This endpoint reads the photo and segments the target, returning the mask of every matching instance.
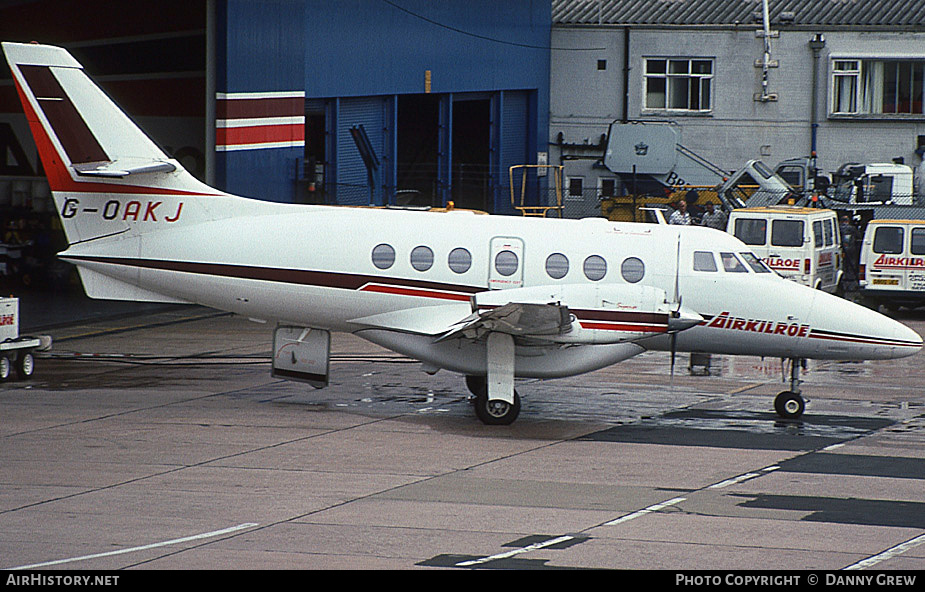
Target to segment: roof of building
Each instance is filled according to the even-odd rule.
[[[552,24],[689,26],[694,25],[760,25],[762,21],[762,0],[552,0]],[[925,0],[768,0],[770,23],[775,27],[852,27],[885,29],[906,28],[925,30]]]

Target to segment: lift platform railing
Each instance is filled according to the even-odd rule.
[[[556,212],[558,217],[563,217],[562,193],[562,183],[563,165],[542,165],[524,164],[522,165],[514,165],[509,168],[509,175],[512,207],[525,216],[548,217],[550,211]],[[543,170],[547,172],[551,170],[553,174],[553,184],[555,188],[556,201],[555,205],[530,205],[526,204],[527,198],[528,173],[535,172],[537,180]],[[516,197],[515,169],[521,169],[521,177],[519,203]],[[537,189],[540,184],[536,181]]]

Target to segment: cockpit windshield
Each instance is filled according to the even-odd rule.
[[[756,256],[752,253],[748,252],[743,252],[739,254],[752,270],[757,273],[771,273],[771,270]]]

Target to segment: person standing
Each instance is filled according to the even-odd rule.
[[[678,208],[671,215],[669,219],[669,224],[682,225],[692,225],[691,216],[687,209],[687,203],[682,199],[678,204]]]
[[[720,209],[716,209],[712,202],[707,202],[704,206],[706,210],[702,218],[702,225],[708,227],[724,231],[726,230],[727,222],[727,217],[725,212]]]

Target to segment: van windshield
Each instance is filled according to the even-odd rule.
[[[771,243],[774,246],[787,247],[798,247],[803,245],[804,239],[804,222],[801,220],[772,220]]]
[[[873,249],[875,253],[882,254],[898,254],[902,252],[903,248],[903,231],[902,227],[884,226],[876,229],[874,237]]]

